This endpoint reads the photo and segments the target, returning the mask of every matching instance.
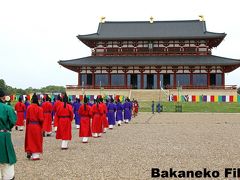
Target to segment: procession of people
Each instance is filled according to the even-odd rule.
[[[23,131],[25,127],[25,139],[24,148],[28,159],[35,161],[40,160],[40,156],[43,152],[43,145],[44,137],[51,137],[54,133],[57,140],[61,140],[61,144],[60,146],[62,150],[67,150],[69,147],[69,143],[72,138],[72,121],[75,120],[75,128],[78,129],[82,143],[88,143],[90,137],[98,138],[100,137],[109,130],[113,129],[116,125],[121,126],[125,121],[126,125],[130,120],[138,114],[138,103],[136,100],[130,101],[130,99],[126,98],[124,103],[121,102],[119,98],[114,99],[111,97],[104,102],[102,96],[97,96],[97,97],[92,104],[85,95],[82,103],[77,97],[72,104],[66,93],[57,96],[57,100],[53,99],[53,100],[46,94],[42,100],[34,93],[30,101],[26,96],[24,103],[22,98],[20,96],[13,109],[7,97],[2,89],[0,89],[0,138],[0,178],[10,179],[14,179],[14,165],[16,162],[16,157],[11,140],[11,130],[14,126],[17,131]]]

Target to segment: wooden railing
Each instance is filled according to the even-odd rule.
[[[98,89],[102,88],[107,89],[132,89],[132,86],[107,86],[109,85],[105,86],[95,86],[95,87],[91,85],[80,86],[76,85],[66,85],[66,88],[69,89]]]
[[[182,89],[230,89],[228,90],[235,89],[233,90],[237,89],[237,85],[226,85],[224,86],[182,86]],[[177,87],[172,86],[168,86],[168,85],[164,88],[169,89],[176,89]]]
[[[92,53],[92,56],[161,56],[170,55],[168,56],[175,55],[187,55],[185,56],[190,55],[209,55],[212,53],[210,52],[191,52],[186,51],[172,52],[168,51],[164,52],[156,52],[152,51],[146,52],[138,52],[140,51],[136,52],[133,51],[129,52],[131,51],[127,52],[99,52],[95,53],[97,52]]]
[[[66,88],[69,89],[98,89],[102,88],[107,89],[133,89],[133,87],[131,86],[101,86],[102,87],[98,86],[95,86],[95,87],[91,85],[82,86],[74,85],[66,85]],[[227,85],[223,86],[182,86],[182,89],[222,89],[231,90],[235,90],[237,89],[237,85]],[[167,85],[167,86],[164,87],[164,89],[176,89],[176,87]]]

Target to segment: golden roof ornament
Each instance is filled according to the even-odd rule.
[[[150,23],[153,23],[154,21],[154,19],[152,15],[150,18]]]
[[[107,17],[101,16],[100,19],[100,23],[104,23],[106,18]]]
[[[200,21],[205,21],[204,18],[204,16],[203,15],[199,15]]]

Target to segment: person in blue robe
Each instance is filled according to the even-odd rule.
[[[123,106],[119,99],[117,99],[116,108],[116,119],[118,126],[120,126],[122,121],[123,121]]]
[[[157,108],[157,112],[160,113],[161,111],[160,101],[159,103],[158,101]]]
[[[154,101],[152,101],[152,114],[154,114]]]
[[[27,109],[30,104],[30,103],[27,97],[25,97],[25,102],[24,103],[26,107],[26,111],[24,111],[24,119],[26,119],[26,115]]]
[[[54,105],[56,101],[55,97],[54,99],[53,97],[52,106],[53,108],[54,106]],[[55,111],[52,111],[52,120],[53,120],[55,115]]]
[[[74,113],[75,125],[78,130],[80,127],[80,121],[81,117],[79,115],[78,111],[81,105],[80,100],[81,99],[76,98],[75,102],[73,104],[73,111]]]
[[[124,122],[127,123],[131,120],[131,112],[132,114],[131,109],[131,104],[129,99],[127,97],[124,104],[123,103],[124,117]]]
[[[111,99],[107,107],[108,111],[108,117],[109,129],[113,129],[114,125],[116,124],[115,119],[115,115],[116,107],[114,103],[113,104],[114,100],[112,99]]]

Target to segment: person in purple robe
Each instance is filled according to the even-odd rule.
[[[94,106],[92,105],[95,104],[96,100],[94,98],[94,103],[91,103],[89,100],[89,98],[87,98],[87,102],[89,103],[87,103],[90,107]]]
[[[80,123],[81,117],[79,115],[78,111],[81,105],[80,100],[81,99],[76,98],[75,102],[73,104],[73,108],[75,123],[76,129],[79,129],[80,127]]]
[[[53,108],[56,101],[55,97],[54,99],[53,97],[53,99],[52,104]],[[52,111],[52,120],[53,120],[55,115],[55,111]]]
[[[113,104],[114,100],[112,98],[111,99],[107,107],[108,109],[108,117],[109,129],[113,129],[114,125],[116,124],[115,119],[115,115],[116,107],[114,103]]]
[[[30,103],[27,97],[25,97],[25,102],[24,103],[26,107],[26,111],[24,111],[24,119],[26,119],[26,113],[27,109],[30,104]]]
[[[131,112],[132,114],[131,109],[131,104],[129,99],[127,97],[124,104],[123,103],[124,117],[124,122],[127,123],[131,120]]]
[[[106,99],[105,102],[105,103],[108,108],[109,100],[110,99]],[[106,114],[106,115],[108,119],[108,111]]]
[[[119,99],[117,99],[116,110],[116,119],[118,126],[121,126],[121,122],[123,121],[123,106]]]

